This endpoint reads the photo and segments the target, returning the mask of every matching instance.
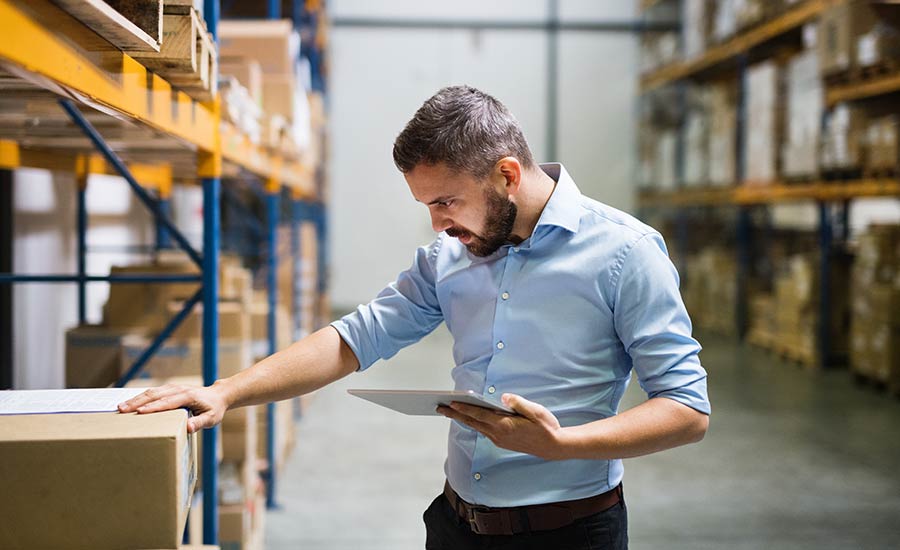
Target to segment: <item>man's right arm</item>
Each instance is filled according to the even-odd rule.
[[[359,366],[358,360],[351,349],[342,339],[335,328],[328,326],[264,359],[250,368],[205,388],[169,385],[151,389],[120,405],[119,410],[124,413],[135,412],[142,414],[184,407],[190,408],[195,416],[190,419],[188,428],[190,432],[210,427],[220,422],[227,409],[281,400],[312,392],[357,370]]]

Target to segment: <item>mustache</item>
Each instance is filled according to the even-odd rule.
[[[471,232],[462,229],[454,228],[450,228],[444,231],[448,236],[456,238],[467,236],[471,235]]]

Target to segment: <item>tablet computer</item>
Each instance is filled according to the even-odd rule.
[[[348,393],[399,412],[409,415],[419,415],[442,416],[435,411],[439,405],[448,406],[453,401],[474,405],[510,415],[518,415],[515,411],[499,402],[490,400],[472,391],[438,391],[416,390],[381,390],[349,389]]]

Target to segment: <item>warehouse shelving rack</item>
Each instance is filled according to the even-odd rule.
[[[77,201],[78,268],[75,275],[46,275],[0,274],[0,284],[25,283],[76,283],[78,287],[78,313],[81,324],[86,318],[86,284],[96,281],[117,284],[199,282],[201,287],[116,385],[123,385],[134,376],[198,302],[202,302],[202,374],[206,386],[218,378],[218,275],[220,240],[220,202],[222,179],[249,173],[265,182],[269,318],[268,352],[275,353],[276,253],[281,193],[286,190],[290,198],[293,264],[299,266],[299,221],[306,219],[316,222],[320,252],[324,260],[325,208],[315,194],[308,169],[299,160],[255,144],[232,125],[221,119],[219,98],[203,103],[195,101],[47,1],[0,0],[0,155],[1,181],[12,182],[11,171],[25,166],[76,173],[78,186]],[[200,269],[200,274],[180,275],[145,274],[98,276],[86,274],[87,231],[86,187],[90,174],[120,174],[153,215],[157,229],[156,248],[165,249],[176,243]],[[169,219],[172,183],[200,179],[203,190],[203,250],[198,253]],[[203,431],[203,543],[218,543],[216,428]],[[274,408],[269,405],[269,466],[267,503],[275,505]],[[219,0],[204,0],[204,17],[210,34],[215,38],[219,14]],[[48,121],[50,131],[24,126],[21,115],[39,104],[41,119]],[[317,288],[324,292],[326,281],[322,264]],[[270,16],[278,17],[275,3],[270,1]],[[299,305],[295,300],[293,315],[296,328]]]
[[[849,202],[857,198],[870,197],[894,197],[900,199],[900,180],[893,178],[863,178],[843,181],[828,180],[799,183],[776,181],[760,185],[740,185],[724,188],[682,187],[665,191],[644,190],[638,193],[637,204],[642,214],[652,209],[674,209],[676,250],[686,251],[687,225],[687,212],[693,209],[711,207],[732,207],[737,209],[736,225],[737,293],[735,325],[740,339],[746,335],[748,311],[747,289],[750,260],[751,208],[787,202],[815,202],[818,207],[818,242],[820,263],[819,308],[817,338],[818,360],[823,367],[830,363],[827,345],[831,306],[830,262],[836,234],[842,241],[848,238]],[[676,86],[683,91],[686,81],[705,79],[724,69],[734,71],[738,83],[736,169],[736,182],[744,181],[746,162],[741,141],[746,117],[746,73],[750,54],[782,38],[818,16],[842,0],[805,0],[769,20],[742,32],[720,44],[712,46],[702,54],[692,59],[674,62],[640,77],[640,92],[644,94],[665,86]],[[862,81],[826,84],[825,102],[828,107],[844,101],[860,101],[900,91],[900,71]],[[683,123],[676,142],[676,180],[683,180],[684,153],[684,127]]]

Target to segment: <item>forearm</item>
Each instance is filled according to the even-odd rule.
[[[228,378],[216,382],[215,387],[221,390],[229,408],[258,404],[285,399],[312,392],[353,372],[358,369],[358,362],[352,351],[333,327],[328,326],[296,342],[289,347],[262,360],[248,369]]]
[[[597,459],[615,459],[636,457],[699,441],[704,437],[710,420],[707,415],[668,398],[658,397],[649,400],[616,416],[582,425],[564,428],[560,432],[560,444],[563,450],[562,455],[566,458]]]

